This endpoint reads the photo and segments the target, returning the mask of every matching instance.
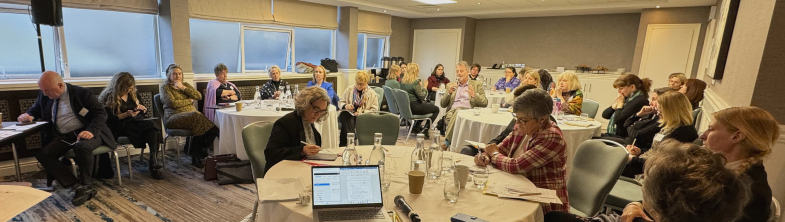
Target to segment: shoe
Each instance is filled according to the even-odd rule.
[[[202,159],[204,158],[200,158],[198,157],[192,156],[191,158],[192,164],[193,166],[198,168],[202,168],[203,166]]]
[[[159,180],[163,179],[163,177],[160,171],[160,167],[156,167],[158,168],[152,168],[150,169],[151,177],[157,180]]]
[[[78,185],[75,190],[75,194],[73,198],[72,203],[74,206],[79,206],[83,204],[87,201],[93,198],[97,193],[98,192],[89,186],[83,185]]]

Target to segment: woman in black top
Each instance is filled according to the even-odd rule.
[[[625,139],[625,143],[639,147],[644,154],[651,146],[654,137],[662,128],[659,122],[658,103],[657,101],[658,97],[669,91],[674,91],[668,87],[663,87],[654,90],[650,97],[650,101],[649,106],[645,106],[637,113],[625,121],[624,126],[628,133],[628,137]]]
[[[116,139],[122,136],[127,137],[134,147],[143,149],[146,143],[150,148],[149,169],[152,177],[156,179],[163,179],[160,170],[161,166],[157,165],[156,155],[159,150],[159,145],[162,140],[162,134],[158,124],[152,120],[141,120],[147,112],[147,108],[139,103],[135,85],[134,77],[128,72],[122,72],[114,75],[106,87],[99,96],[99,102],[104,105],[107,113],[107,125]]]
[[[261,91],[261,95],[262,99],[277,99],[281,91],[278,91],[280,86],[286,87],[289,84],[281,79],[281,72],[279,66],[274,65],[268,70],[268,74],[271,80],[267,82],[262,86]]]
[[[648,94],[651,84],[651,80],[647,78],[641,79],[638,76],[630,74],[625,74],[618,78],[613,85],[618,91],[618,95],[613,105],[609,107],[602,113],[602,117],[609,120],[607,133],[602,135],[608,137],[627,138],[627,132],[624,127],[624,124],[626,120],[640,110],[644,106],[648,104]]]
[[[682,94],[676,91],[672,91],[664,94],[657,99],[659,112],[660,124],[661,129],[653,136],[651,149],[656,149],[659,142],[669,139],[674,139],[683,143],[690,143],[697,139],[698,135],[696,129],[691,125],[693,121],[692,116],[692,110],[688,99]],[[643,173],[643,167],[647,157],[640,155],[647,149],[628,144],[627,149],[630,153],[628,163],[621,175],[631,177]],[[653,109],[649,109],[648,112],[653,112]]]

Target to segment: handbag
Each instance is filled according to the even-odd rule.
[[[216,164],[216,169],[218,176],[218,185],[235,184],[248,184],[254,182],[254,177],[252,172],[251,165],[250,161],[246,160],[242,161],[224,162]]]
[[[330,72],[337,72],[338,70],[338,65],[335,59],[326,58],[321,60],[321,66],[325,67]]]
[[[217,180],[217,174],[216,167],[219,162],[223,163],[224,162],[234,162],[239,160],[235,154],[223,154],[225,155],[210,156],[206,157],[204,161],[204,180],[208,181]]]

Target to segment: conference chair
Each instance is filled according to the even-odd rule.
[[[112,155],[113,155],[115,161],[118,184],[122,187],[122,176],[120,172],[119,158],[117,152],[108,146],[102,145],[92,151],[93,156],[108,153],[110,154],[110,160]],[[77,165],[76,165],[74,160],[75,156],[73,149],[71,149],[63,156],[70,161],[71,165],[72,173],[78,177]],[[131,170],[132,172],[131,166],[130,151],[126,148],[127,159],[128,157],[129,175]],[[48,175],[47,186],[51,187],[51,180]],[[98,165],[98,160],[101,158],[96,158],[95,165]]]
[[[242,131],[242,136],[245,149],[251,164],[252,173],[254,176],[254,183],[256,186],[256,179],[264,177],[264,172],[266,161],[264,151],[267,145],[273,126],[273,124],[265,121],[258,121],[245,126]],[[258,195],[261,193],[257,191],[257,196],[250,221],[255,221],[256,216],[258,209],[259,201],[260,197]]]
[[[606,145],[605,141],[597,140],[589,140],[584,142],[579,146],[572,163],[572,167],[567,186],[570,204],[570,213],[584,217],[596,215],[600,210],[607,196],[619,177],[627,161],[628,154],[626,150]]]
[[[164,146],[160,153],[164,154],[166,152],[168,137],[173,136],[176,142],[177,146],[175,149],[176,151],[178,167],[181,167],[181,163],[179,143],[179,137],[185,137],[189,140],[187,151],[190,150],[193,134],[190,130],[180,129],[168,129],[164,123],[163,125],[165,133],[166,131],[166,136],[163,141]],[[154,97],[154,116],[163,116],[164,111],[162,102],[160,98],[160,94],[156,94]],[[162,163],[164,169],[166,168],[166,164]]]
[[[399,115],[398,107],[396,103],[395,99],[392,92],[392,88],[390,88],[387,86],[383,86],[383,91],[384,97],[387,101],[388,106],[390,113],[397,115]]]
[[[692,125],[698,131],[700,131],[700,126],[699,122],[702,115],[702,108],[700,107],[692,111],[693,122]]]
[[[399,120],[397,116],[386,112],[379,112],[377,113],[365,113],[358,116],[356,120],[356,137],[358,141],[357,145],[373,145],[374,133],[382,133],[382,145],[389,145],[394,146],[397,141],[399,133]]]
[[[405,141],[407,141],[410,136],[411,132],[414,127],[413,126],[414,122],[418,120],[424,120],[430,123],[431,121],[430,117],[432,113],[420,115],[412,115],[408,95],[405,91],[398,89],[391,89],[392,93],[395,98],[395,101],[398,106],[398,110],[401,118],[407,121],[407,129],[408,133]],[[411,121],[411,123],[408,122]]]
[[[641,184],[635,180],[631,178],[620,176],[618,180],[611,190],[605,202],[605,205],[608,213],[612,210],[622,210],[628,204],[635,201],[639,201],[643,199],[641,187]],[[612,143],[616,146],[621,150],[626,150],[625,146],[608,140],[607,145]]]
[[[599,103],[595,101],[588,99],[584,99],[582,105],[582,113],[587,113],[589,118],[595,118],[599,108]]]
[[[378,105],[380,110],[382,108],[382,104],[384,100],[384,95],[385,97],[384,91],[383,89],[379,87],[372,86],[369,88],[373,89],[378,96]]]

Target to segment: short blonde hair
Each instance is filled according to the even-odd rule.
[[[691,125],[693,121],[691,104],[685,95],[676,91],[669,91],[658,97],[657,101],[659,105],[659,109],[662,114],[662,118],[660,121],[660,126],[667,128],[676,128],[682,126]]]
[[[677,77],[680,81],[683,86],[686,83],[687,79],[687,78],[684,73],[671,73],[668,78],[669,80],[674,77]]]
[[[407,66],[406,72],[403,78],[402,79],[401,83],[405,84],[409,84],[413,83],[418,79],[419,71],[419,65],[416,63],[409,63]]]
[[[316,70],[318,69],[322,69],[324,77],[323,76],[323,81],[326,81],[326,76],[327,72],[326,68],[320,65],[320,66],[315,67],[313,71],[312,78],[313,82],[316,83],[316,77],[315,79],[316,74]]]
[[[568,82],[568,87],[570,91],[576,90],[580,90],[581,88],[581,84],[575,72],[571,71],[567,71],[560,74],[557,79],[557,83],[561,81],[562,79],[566,79]]]
[[[278,70],[278,73],[281,74],[281,69],[276,65],[271,66],[268,70],[268,76],[272,74],[271,73],[275,70]]]
[[[392,65],[389,70],[389,72],[387,78],[388,79],[397,79],[398,76],[396,75],[399,70],[400,70],[400,66],[396,65]]]
[[[355,82],[358,83],[367,84],[370,78],[368,73],[365,71],[358,71],[356,74],[355,78]]]
[[[538,88],[542,89],[541,80],[540,76],[538,72],[533,70],[526,72],[520,76],[522,76],[521,79],[523,79],[526,75],[530,75],[536,82],[537,83],[533,85],[536,86]]]

